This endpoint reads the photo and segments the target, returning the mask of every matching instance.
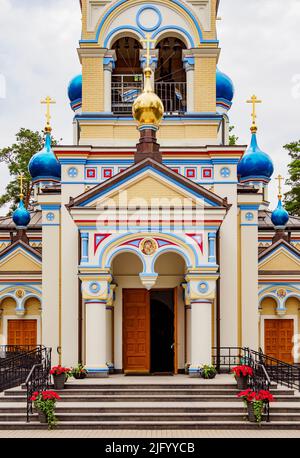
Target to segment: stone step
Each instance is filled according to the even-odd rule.
[[[155,389],[168,390],[177,389],[190,390],[213,389],[211,390],[220,389],[237,389],[236,382],[223,384],[217,383],[210,384],[208,381],[204,383],[185,384],[179,383],[172,383],[165,384],[159,383],[145,384],[147,383],[135,384],[127,384],[106,383],[88,384],[83,382],[74,384],[67,382],[65,386],[67,390],[120,390],[124,389],[129,390],[151,390]],[[21,389],[25,390],[27,388],[23,385],[17,389],[19,390]],[[278,385],[272,385],[272,389],[276,389]],[[54,385],[51,385],[51,389],[54,389]]]
[[[66,403],[70,402],[74,403],[87,402],[111,403],[128,402],[137,402],[142,403],[146,402],[150,403],[163,402],[207,402],[236,402],[240,403],[241,401],[236,396],[220,395],[210,396],[206,395],[196,396],[192,396],[188,395],[184,396],[144,396],[137,396],[133,395],[129,396],[101,396],[85,395],[84,398],[81,396],[68,394],[70,395],[62,395],[60,402]],[[21,401],[26,402],[26,396],[7,396],[0,398],[0,407],[2,402],[7,402],[18,403]],[[295,397],[290,395],[286,396],[278,396],[277,394],[276,399],[279,402],[293,402],[297,403],[300,402],[300,397]]]
[[[125,388],[117,390],[97,390],[73,389],[55,390],[61,396],[122,396],[129,395],[142,396],[146,395],[147,397],[152,396],[177,396],[175,395],[184,396],[198,396],[209,395],[207,396],[217,395],[236,396],[240,391],[236,389],[219,389],[215,390],[211,389],[191,390],[173,389],[169,390],[153,389],[146,390],[142,389],[134,390]],[[293,396],[294,392],[290,390],[278,389],[270,391],[276,396]],[[9,390],[4,393],[7,397],[13,396],[24,397],[25,393],[23,390]]]

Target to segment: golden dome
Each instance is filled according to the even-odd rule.
[[[145,125],[149,124],[158,126],[163,118],[164,112],[164,108],[163,104],[161,100],[154,92],[151,85],[151,78],[152,72],[151,68],[147,67],[144,72],[145,76],[145,86],[143,92],[135,101],[133,105],[133,117],[138,121],[139,125]]]

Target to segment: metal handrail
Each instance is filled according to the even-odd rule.
[[[40,363],[34,365],[29,373],[25,383],[27,392],[27,422],[30,422],[30,417],[33,413],[32,403],[33,404],[31,399],[34,393],[44,391],[48,389],[50,385],[51,354],[52,349],[44,348],[42,355],[42,359]]]
[[[29,373],[34,365],[41,362],[43,353],[45,351],[45,347],[39,346],[27,352],[22,353],[12,356],[14,357],[3,359],[0,363],[0,392],[20,385],[25,381]]]

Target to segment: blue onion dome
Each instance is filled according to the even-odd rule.
[[[57,160],[52,150],[51,145],[51,127],[46,128],[46,136],[45,145],[42,151],[35,154],[31,159],[29,163],[29,171],[33,182],[42,181],[60,181],[61,177],[61,166]]]
[[[217,68],[216,79],[216,88],[217,106],[224,109],[226,112],[230,109],[232,105],[232,101],[234,97],[234,86],[233,82],[229,76],[222,72]]]
[[[272,160],[269,155],[261,150],[258,145],[256,133],[258,128],[252,126],[252,136],[251,143],[248,149],[240,161],[238,165],[238,173],[241,182],[253,182],[257,181],[265,183],[268,183],[274,171],[274,168]]]
[[[30,214],[26,208],[23,201],[23,197],[22,196],[18,207],[14,212],[13,215],[13,220],[18,230],[19,229],[26,229],[31,220]]]
[[[279,195],[278,205],[277,207],[272,213],[271,219],[273,224],[274,224],[275,228],[285,228],[289,220],[289,215],[287,211],[284,208],[282,204],[282,196]]]
[[[68,96],[70,100],[70,104],[73,111],[75,111],[82,106],[82,75],[80,74],[76,76],[70,81],[68,88]]]

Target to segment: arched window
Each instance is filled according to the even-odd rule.
[[[172,37],[167,37],[158,42],[156,47],[159,51],[157,68],[155,74],[155,89],[158,96],[162,99],[165,108],[165,112],[170,114],[175,113],[183,113],[187,111],[187,101],[186,92],[187,94],[186,73],[183,63],[183,50],[187,48],[184,43],[178,38]]]
[[[132,37],[122,37],[116,41],[112,47],[116,53],[116,64],[112,74],[112,111],[117,114],[126,114],[131,113],[133,103],[137,96],[141,93],[143,86],[143,71],[140,62],[140,51],[142,47],[138,41]]]

